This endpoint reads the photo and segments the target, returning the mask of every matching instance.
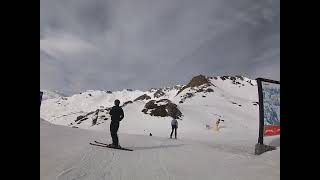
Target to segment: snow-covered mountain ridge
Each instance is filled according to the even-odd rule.
[[[151,132],[156,135],[161,136],[167,136],[167,132],[170,127],[170,116],[176,116],[180,118],[181,129],[178,131],[186,133],[199,130],[200,132],[207,133],[208,127],[212,128],[217,119],[220,118],[225,120],[222,126],[221,131],[233,133],[251,130],[255,132],[257,128],[258,118],[258,93],[256,81],[242,76],[206,76],[200,75],[193,78],[185,85],[178,85],[173,87],[155,88],[145,91],[127,89],[115,92],[98,90],[89,90],[69,97],[59,96],[46,99],[42,102],[40,117],[52,123],[77,128],[107,130],[110,119],[108,112],[113,105],[115,99],[119,99],[124,110],[125,114],[125,118],[120,129],[121,132],[139,134],[145,134]]]

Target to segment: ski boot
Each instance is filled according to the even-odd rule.
[[[111,148],[115,148],[116,146],[113,144],[108,144],[107,147]]]

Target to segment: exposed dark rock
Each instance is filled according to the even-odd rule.
[[[186,97],[185,95],[186,98],[190,98],[194,96],[194,94],[192,93],[186,93]]]
[[[178,108],[176,104],[172,103],[168,103],[166,106],[166,110],[168,111],[168,115],[171,117],[178,119],[182,116],[182,114],[180,110]]]
[[[127,105],[128,104],[134,103],[131,101],[126,101],[126,103],[125,101],[121,107],[123,107]]]
[[[142,111],[143,112],[146,114],[148,114],[148,110],[151,110],[150,115],[155,116],[166,117],[168,116],[176,118],[180,118],[182,115],[176,104],[172,103],[170,100],[166,99],[162,99],[158,101],[152,100],[147,103]],[[158,105],[155,103],[162,103],[160,102],[164,102],[166,103],[162,105]]]
[[[184,102],[185,100],[194,96],[194,94],[192,93],[186,93],[185,95],[181,96],[182,98],[180,102]]]
[[[198,76],[193,77],[189,83],[185,86],[180,89],[177,94],[177,95],[184,90],[190,87],[196,87],[200,86],[204,84],[210,84],[209,78],[206,78],[208,77],[202,75],[198,75]]]
[[[168,99],[162,99],[155,102],[158,103],[163,102],[170,103],[172,102]]]
[[[157,107],[151,110],[150,115],[155,116],[159,116],[164,117],[168,116],[168,113],[167,113],[165,105],[160,105],[162,106],[157,106]]]
[[[235,81],[236,79],[236,78],[232,76],[231,75],[230,80]]]
[[[86,116],[81,115],[77,117],[75,121],[76,122],[84,118]]]
[[[203,92],[204,91],[201,87],[201,89],[196,90],[196,92]]]
[[[148,100],[152,98],[146,94],[144,94],[140,96],[133,101],[144,100]]]
[[[146,109],[153,109],[157,107],[158,106],[154,103],[157,101],[154,100],[150,100],[152,101],[147,102],[145,106]]]
[[[219,77],[223,80],[229,79],[231,77],[229,76],[221,76]]]
[[[246,81],[251,85],[254,86],[251,82],[250,80]]]
[[[236,77],[243,81],[245,79],[241,76],[237,75]]]
[[[152,88],[148,91],[151,92],[155,92],[157,89],[156,88]]]
[[[90,112],[85,115],[81,115],[76,118],[75,122],[80,121],[80,122],[85,120],[88,119],[87,117],[92,114],[95,113],[97,114],[98,113],[96,112],[100,110],[98,110],[94,111]]]
[[[81,122],[87,120],[89,118],[86,117],[82,119],[76,124],[81,124]]]
[[[158,98],[165,95],[165,93],[161,90],[163,89],[158,89],[154,94],[154,98]]]
[[[92,119],[92,126],[96,125],[98,117],[97,115],[96,117]]]
[[[208,92],[214,92],[214,90],[210,88],[209,88],[205,91]]]
[[[143,109],[142,112],[146,114],[147,114],[148,109]]]

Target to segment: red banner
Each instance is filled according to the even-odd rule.
[[[280,126],[274,125],[265,125],[264,128],[264,136],[267,136],[280,135]]]

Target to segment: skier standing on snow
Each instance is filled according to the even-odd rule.
[[[120,122],[124,117],[124,113],[122,108],[118,105],[120,105],[120,101],[118,99],[114,101],[115,106],[113,106],[109,113],[111,117],[110,130],[111,135],[112,139],[112,144],[109,145],[109,147],[121,148],[120,147],[117,133],[119,128]]]
[[[214,130],[217,131],[219,131],[220,127],[219,126],[221,121],[222,121],[224,122],[225,121],[219,118],[218,119],[216,122],[216,125]]]
[[[175,131],[175,139],[177,139],[177,134],[178,122],[174,117],[173,120],[171,122],[172,130],[170,135],[170,139],[171,137],[172,139],[173,131]]]

